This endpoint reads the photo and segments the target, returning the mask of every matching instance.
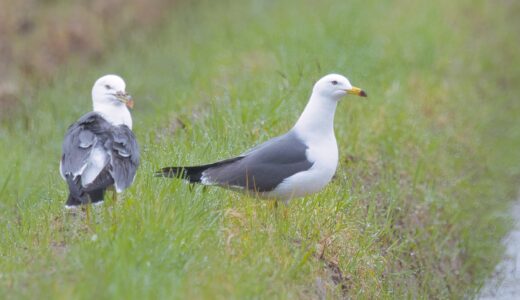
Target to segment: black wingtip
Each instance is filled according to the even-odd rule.
[[[70,206],[81,205],[85,203],[88,203],[88,197],[86,193],[82,190],[81,181],[81,175],[76,176],[75,179],[72,174],[68,173],[65,175],[69,189],[69,195],[67,200],[66,205]]]

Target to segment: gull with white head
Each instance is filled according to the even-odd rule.
[[[338,149],[333,127],[335,110],[339,101],[348,94],[366,97],[367,95],[364,91],[352,85],[346,77],[336,74],[329,74],[320,79],[314,86],[310,99],[302,114],[292,129],[285,134],[267,141],[236,157],[205,165],[181,167],[166,167],[157,172],[155,176],[172,177],[180,176],[190,182],[208,185],[215,185],[242,191],[265,198],[287,201],[317,192],[324,188],[331,180],[336,170],[338,163]]]
[[[60,163],[60,174],[67,183],[69,188],[69,194],[66,204],[67,208],[90,203],[101,203],[104,199],[105,191],[109,188],[115,187],[114,196],[128,187],[134,180],[139,163],[140,157],[138,145],[132,130],[132,120],[129,108],[133,108],[133,101],[131,97],[126,91],[125,81],[117,75],[105,75],[97,80],[92,89],[93,111],[84,115],[76,122],[71,125],[66,133],[62,147],[63,152]]]

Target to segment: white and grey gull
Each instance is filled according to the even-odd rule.
[[[139,163],[140,157],[138,144],[132,130],[132,120],[129,108],[133,108],[133,101],[131,97],[126,91],[126,85],[123,79],[116,75],[105,75],[97,80],[92,89],[93,111],[84,115],[69,127],[64,139],[60,164],[60,174],[68,184],[69,194],[66,204],[68,208],[90,203],[101,203],[104,199],[105,191],[110,188],[115,188],[114,197],[133,183]]]
[[[155,176],[172,177],[181,177],[193,183],[200,183],[204,185],[215,185],[236,190],[240,190],[260,197],[285,201],[318,192],[326,186],[332,179],[338,164],[338,148],[333,128],[335,111],[339,101],[348,94],[366,97],[367,95],[362,89],[352,86],[350,82],[346,77],[336,74],[329,74],[317,81],[313,88],[311,96],[303,112],[292,129],[286,133],[265,142],[236,157],[204,165],[192,166],[166,167],[157,172]]]

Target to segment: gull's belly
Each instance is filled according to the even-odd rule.
[[[311,147],[308,151],[307,156],[309,160],[314,162],[313,166],[308,170],[297,173],[287,178],[272,191],[266,194],[266,196],[283,200],[291,200],[289,199],[300,197],[320,191],[330,182],[336,170],[338,162],[338,153],[337,146],[334,139],[333,145],[321,145],[321,147]]]

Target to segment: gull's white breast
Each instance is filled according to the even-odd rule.
[[[132,120],[131,115],[128,109],[123,105],[112,105],[114,104],[104,105],[98,104],[94,106],[94,111],[98,113],[106,120],[114,126],[125,125],[132,129]]]
[[[324,188],[331,180],[337,168],[338,162],[338,150],[336,140],[333,134],[325,138],[317,139],[313,142],[305,142],[308,146],[306,153],[307,159],[313,163],[312,167],[308,170],[297,173],[287,178],[272,191],[268,193],[266,193],[268,197],[272,197],[284,200],[300,197],[317,192]]]

